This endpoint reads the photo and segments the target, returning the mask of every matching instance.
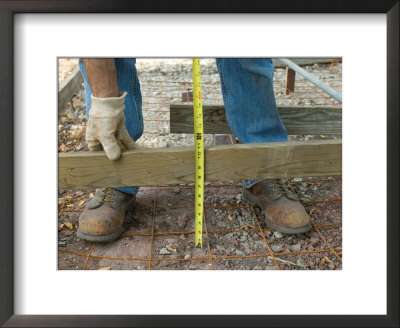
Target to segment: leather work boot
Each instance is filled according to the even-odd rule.
[[[259,206],[263,210],[267,226],[280,232],[296,234],[297,233],[303,233],[309,231],[311,228],[310,218],[303,206],[298,201],[295,195],[291,191],[287,189],[283,182],[279,179],[274,179],[272,180],[264,180],[247,189],[243,188],[243,199],[250,204]]]
[[[109,187],[107,188],[96,189],[95,195],[89,202],[87,207],[80,216],[79,221],[79,228],[77,232],[78,238],[93,242],[107,242],[112,241],[119,237],[123,230],[123,223],[126,211],[132,209],[135,204],[136,196],[118,191]]]

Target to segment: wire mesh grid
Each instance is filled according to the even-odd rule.
[[[194,269],[223,269],[235,267],[231,262],[236,260],[263,259],[269,269],[307,269],[305,264],[295,260],[299,255],[326,254],[321,261],[332,263],[330,268],[341,268],[342,257],[341,238],[341,216],[331,222],[323,219],[324,211],[318,211],[318,204],[338,204],[341,212],[341,177],[314,178],[310,177],[299,182],[292,179],[286,179],[286,185],[297,195],[296,185],[317,187],[323,184],[330,184],[325,188],[337,197],[319,198],[297,196],[312,218],[312,231],[314,235],[312,245],[292,247],[286,237],[275,241],[273,231],[265,225],[262,213],[259,208],[240,202],[236,204],[223,204],[205,203],[203,239],[203,249],[193,248],[191,256],[180,256],[173,242],[167,249],[169,255],[159,255],[160,246],[168,246],[168,237],[179,237],[179,244],[194,244],[194,218],[190,217],[194,210],[194,200],[186,199],[184,204],[167,204],[161,199],[169,193],[174,195],[173,190],[177,188],[189,191],[193,189],[193,185],[162,186],[142,188],[145,192],[152,192],[152,202],[135,208],[135,213],[147,213],[146,217],[151,219],[151,225],[145,224],[146,229],[130,229],[122,234],[116,247],[130,247],[131,242],[123,244],[126,239],[142,245],[140,250],[131,251],[135,256],[127,257],[124,251],[119,252],[125,256],[107,256],[103,245],[94,243],[82,250],[59,247],[59,253],[80,258],[82,270],[96,268],[95,261],[100,260],[140,263],[136,268],[145,269],[184,269],[192,263],[201,263]],[[182,104],[183,96],[191,91],[191,71],[187,71],[178,78],[160,78],[153,75],[140,77],[143,102],[144,135],[137,143],[145,147],[192,146],[193,136],[173,135],[169,133],[169,104]],[[287,94],[284,80],[285,69],[276,69],[274,79],[277,106],[291,104],[302,106],[325,105],[337,105],[339,104],[300,76],[296,77],[296,92]],[[202,75],[203,105],[223,105],[219,80],[216,70]],[[247,234],[247,239],[256,238],[257,247],[239,249],[241,244],[236,242],[236,250],[233,254],[229,246],[216,248],[227,234],[236,234],[236,240],[244,237],[243,233]],[[206,184],[205,195],[212,199],[216,190],[235,189],[233,195],[241,192],[241,184],[234,182],[222,182],[220,183]],[[323,66],[321,76],[328,76],[326,83],[341,92],[341,68],[335,76],[330,75],[332,70],[337,70],[336,63]],[[164,229],[160,222],[168,218],[173,221],[179,219],[179,215],[189,217],[188,229]],[[73,197],[59,206],[59,217],[66,213],[78,215],[83,211],[76,203]],[[75,120],[80,127],[79,133],[74,133],[74,147],[68,151],[75,151],[83,138],[86,123]],[[232,215],[231,210],[247,211],[247,222],[235,222],[236,218]],[[213,216],[216,209],[224,214],[218,216],[219,220],[223,219],[228,226],[222,228],[215,224],[216,220]],[[205,145],[212,145],[215,141],[215,136],[205,135]],[[330,238],[331,228],[339,232],[340,238]],[[60,230],[76,231],[73,226],[62,226]],[[185,264],[178,266],[164,266],[159,263]],[[257,263],[253,262],[244,268],[257,267]],[[174,211],[178,214],[165,215],[166,211]]]
[[[275,231],[266,227],[263,221],[263,215],[257,207],[245,205],[226,205],[216,206],[205,205],[205,211],[203,223],[204,242],[201,256],[186,258],[175,258],[157,257],[154,251],[155,238],[160,237],[180,236],[184,235],[194,237],[194,229],[188,229],[173,231],[160,231],[160,226],[156,225],[156,221],[160,221],[156,214],[164,211],[180,209],[189,213],[194,212],[194,205],[181,206],[177,205],[164,206],[157,203],[160,192],[164,191],[172,193],[177,186],[159,186],[152,188],[153,194],[152,206],[135,208],[138,213],[151,209],[151,224],[142,232],[126,232],[122,234],[120,240],[132,237],[139,237],[147,239],[148,251],[145,257],[111,257],[97,254],[93,254],[94,248],[100,244],[92,243],[88,252],[78,252],[59,248],[60,252],[74,255],[85,258],[82,270],[86,270],[90,259],[105,259],[113,261],[133,261],[146,263],[148,269],[152,269],[152,264],[165,261],[176,262],[207,261],[210,268],[214,269],[214,262],[229,259],[269,258],[273,260],[275,267],[279,270],[283,264],[300,267],[297,263],[282,259],[282,258],[305,254],[325,253],[334,255],[338,261],[342,262],[342,248],[330,244],[324,234],[324,228],[341,227],[341,219],[331,223],[321,222],[322,217],[312,218],[312,230],[317,233],[320,239],[320,246],[313,250],[283,251],[272,251],[271,234],[265,233]],[[262,251],[247,255],[216,255],[214,245],[210,244],[211,234],[217,234],[222,235],[231,233],[243,233],[247,234],[257,232],[264,244]],[[230,229],[209,228],[211,211],[215,209],[223,210],[227,213],[233,209],[249,210],[256,225],[243,223],[232,224]],[[312,208],[308,211],[311,216],[318,203],[341,203],[341,197],[333,199],[320,199],[305,201],[299,199],[305,208]],[[323,183],[328,183],[341,194],[339,183],[341,179],[337,177],[329,177],[325,179],[319,179],[307,180],[307,184],[313,186]],[[215,188],[235,188],[240,190],[241,184],[211,184],[206,187],[205,193],[212,196]],[[58,213],[79,213],[83,210],[61,208]],[[297,195],[295,188],[296,183],[286,179],[287,186]],[[179,188],[193,189],[193,187],[179,185]],[[229,214],[225,215],[224,221],[230,221]],[[194,238],[188,238],[187,242],[194,242]]]

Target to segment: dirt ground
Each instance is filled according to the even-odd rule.
[[[279,233],[266,227],[263,214],[259,208],[250,206],[242,200],[241,185],[239,181],[227,181],[205,185],[205,216],[203,240],[203,248],[194,247],[194,189],[192,185],[142,187],[138,193],[136,206],[125,218],[123,235],[113,243],[102,244],[83,241],[76,237],[79,216],[93,195],[95,190],[59,190],[58,201],[59,210],[58,219],[58,269],[63,270],[144,270],[197,269],[239,270],[337,270],[342,268],[342,181],[340,176],[328,177],[311,177],[288,179],[284,181],[297,195],[312,219],[312,229],[309,233],[293,235]],[[146,131],[138,142],[143,147],[189,146],[193,144],[193,135],[169,134],[169,103],[182,103],[182,96],[191,80],[191,60],[186,59],[172,60],[153,60],[148,59],[137,62],[143,97],[143,113]],[[59,152],[78,151],[87,151],[84,135],[86,119],[83,87],[59,115]],[[278,105],[302,105],[307,106],[319,104],[338,105],[332,99],[322,94],[302,79],[296,77],[296,93],[287,95],[284,90],[285,69],[275,69],[275,91]],[[202,72],[204,104],[223,104],[221,95],[218,75],[213,60],[202,60]],[[341,63],[314,65],[306,68],[341,92]],[[61,60],[59,67],[64,77],[73,69],[75,60]],[[303,136],[289,136],[293,140],[302,140],[340,138],[340,136]],[[215,136],[207,135],[205,139],[206,146],[215,143]]]

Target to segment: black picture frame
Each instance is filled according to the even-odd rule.
[[[248,0],[210,0],[194,1],[172,0],[139,0],[135,1],[113,0],[86,1],[66,0],[10,1],[0,0],[0,107],[1,111],[0,128],[0,148],[2,152],[0,159],[0,209],[0,323],[6,327],[31,327],[35,326],[52,327],[114,327],[165,326],[188,327],[200,326],[259,327],[333,327],[338,326],[349,327],[399,327],[399,162],[399,0],[393,0]],[[387,243],[387,315],[307,316],[211,316],[144,316],[36,315],[14,315],[13,234],[19,233],[13,230],[13,208],[18,205],[18,196],[14,194],[13,182],[14,172],[14,157],[13,136],[14,132],[13,107],[13,28],[14,14],[19,13],[123,13],[129,13],[322,13],[385,13],[387,17]]]

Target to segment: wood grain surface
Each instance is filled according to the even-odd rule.
[[[205,148],[205,181],[234,181],[244,179],[336,175],[340,175],[342,170],[342,145],[341,140],[329,140],[325,141],[303,141],[253,144],[220,145]],[[59,189],[81,189],[111,186],[141,186],[194,183],[194,148],[190,147],[180,148],[138,149],[124,152],[119,160],[113,162],[108,159],[104,152],[85,152],[59,153]]]
[[[340,135],[342,132],[342,108],[330,106],[320,106],[316,107],[280,107],[278,108],[281,119],[286,128],[289,135],[311,134],[329,134]],[[224,106],[203,106],[204,133],[209,134],[227,134],[231,133],[226,119]],[[193,133],[193,105],[170,105],[170,133]]]

